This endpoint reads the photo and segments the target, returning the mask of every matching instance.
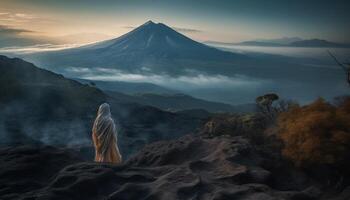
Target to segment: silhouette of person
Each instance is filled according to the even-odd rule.
[[[116,126],[112,118],[109,104],[104,103],[99,106],[97,116],[93,125],[92,133],[92,137],[95,149],[95,162],[107,162],[111,163],[118,164],[122,162],[122,157],[119,151],[117,140],[117,135]]]

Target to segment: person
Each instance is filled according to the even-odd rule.
[[[117,135],[116,126],[112,118],[109,104],[104,103],[99,106],[96,118],[93,125],[92,134],[93,143],[95,148],[95,162],[106,162],[111,163],[118,164],[122,162],[122,157],[119,151],[117,140]]]

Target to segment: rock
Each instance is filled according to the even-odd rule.
[[[74,157],[72,153],[62,154],[61,150],[48,149],[40,151],[36,149],[16,150],[22,158],[16,158],[16,154],[10,152],[10,156],[1,156],[2,161],[9,165],[16,162],[18,167],[9,175],[3,173],[0,180],[3,185],[7,181],[6,189],[1,189],[1,199],[20,199],[57,200],[61,199],[70,200],[76,199],[93,200],[156,199],[201,199],[205,200],[224,199],[240,199],[244,200],[253,199],[269,200],[280,199],[294,199],[298,198],[309,199],[316,198],[318,192],[313,188],[297,191],[280,191],[269,184],[269,180],[274,174],[263,166],[264,160],[263,156],[244,138],[223,136],[212,138],[206,138],[188,135],[176,140],[159,142],[147,145],[136,155],[132,157],[120,166],[90,162],[82,162]],[[22,177],[17,177],[16,174],[20,173],[21,169],[28,172],[38,169],[34,176]],[[47,159],[39,159],[42,155]],[[61,158],[66,159],[64,163]],[[17,184],[21,184],[19,189]]]
[[[340,194],[333,198],[330,199],[332,200],[349,200],[350,198],[350,186],[347,186]]]
[[[321,194],[321,193],[320,189],[314,186],[311,186],[302,191],[303,193],[311,199],[317,199]]]
[[[199,131],[200,134],[210,136],[210,137],[223,135],[238,136],[243,136],[249,139],[253,142],[259,144],[263,143],[263,133],[266,128],[268,123],[266,117],[258,114],[232,114],[228,115],[224,114],[222,115],[218,115],[213,117],[205,123],[203,127]]]
[[[253,168],[249,170],[249,174],[252,180],[257,183],[266,183],[270,177],[271,173],[271,172],[266,170],[262,168],[258,168],[260,167],[256,168]]]
[[[25,196],[33,194],[37,190],[45,187],[60,170],[66,166],[75,163],[83,161],[75,152],[65,149],[60,149],[44,146],[20,146],[18,147],[0,148],[0,161],[1,165],[0,176],[0,199],[13,199],[24,198]]]

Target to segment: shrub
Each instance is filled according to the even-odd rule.
[[[309,105],[303,106],[294,106],[289,111],[278,114],[277,125],[278,134],[284,144],[282,154],[293,161],[297,166],[305,166],[317,164],[338,164],[347,161],[350,149],[350,98],[345,98],[342,102],[337,105],[333,105],[320,98]]]

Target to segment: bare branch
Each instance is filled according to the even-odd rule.
[[[338,65],[342,67],[342,68],[345,72],[349,72],[349,69],[346,67],[348,66],[346,66],[340,62],[338,60],[329,50],[327,51],[329,55],[333,58]]]

